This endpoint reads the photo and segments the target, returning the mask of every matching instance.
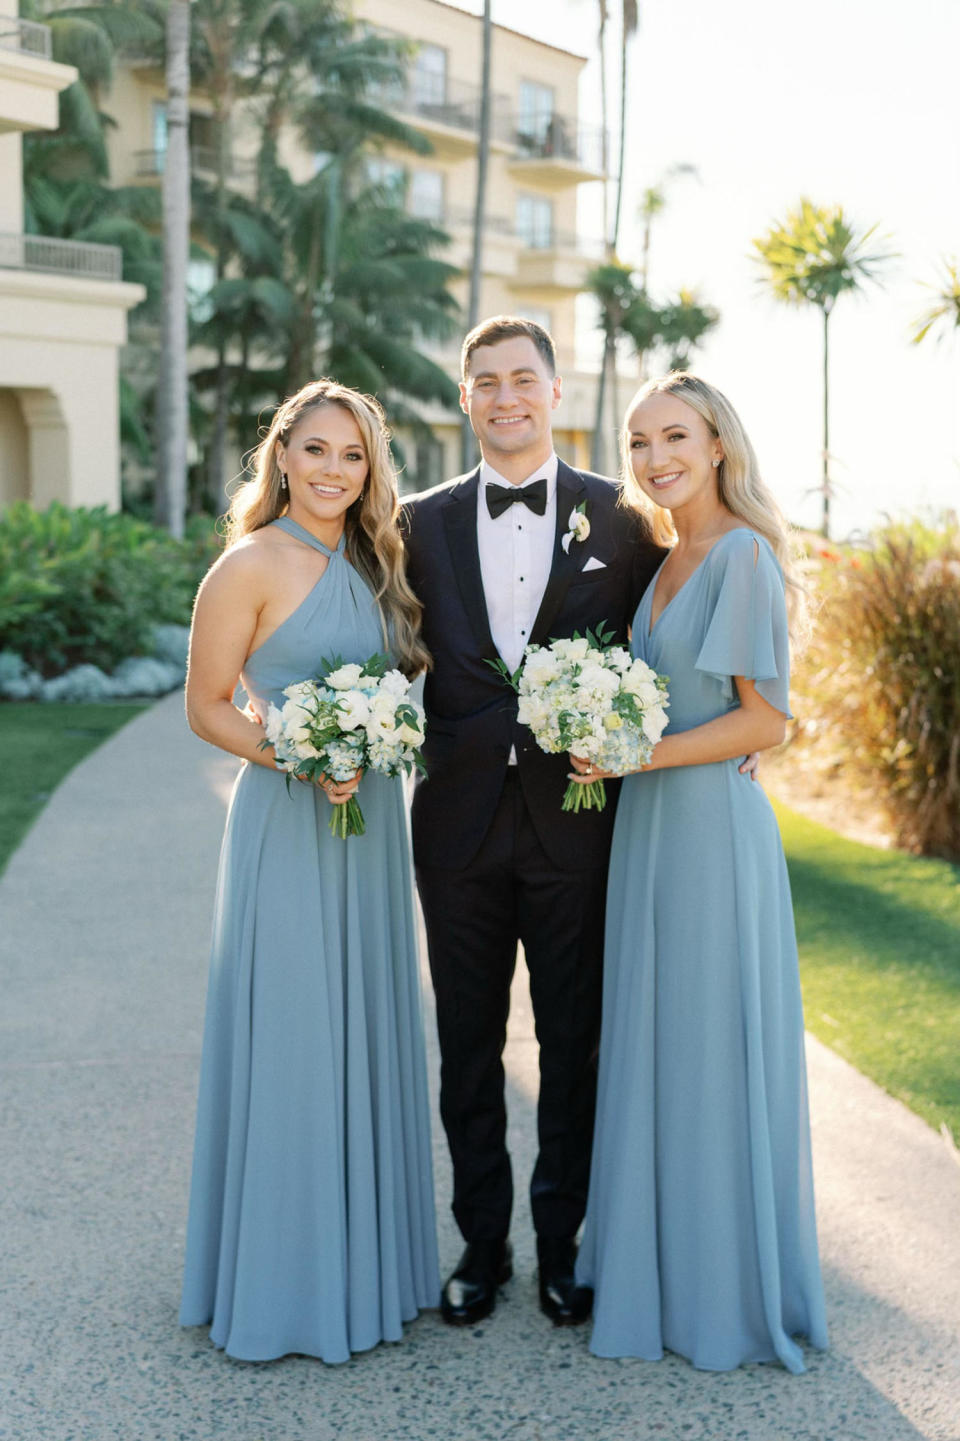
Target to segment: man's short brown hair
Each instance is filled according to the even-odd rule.
[[[553,340],[548,331],[536,322],[519,316],[500,315],[486,319],[473,328],[464,339],[461,352],[461,374],[465,381],[469,373],[471,355],[477,347],[492,345],[512,338],[525,337],[531,340],[544,361],[551,377],[556,376],[556,353]]]

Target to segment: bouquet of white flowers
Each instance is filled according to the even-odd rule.
[[[528,645],[523,663],[512,676],[503,661],[492,662],[519,694],[518,720],[529,727],[540,749],[548,753],[566,752],[620,775],[647,763],[667,724],[667,680],[621,646],[609,646],[613,633],[599,627],[595,633],[554,641],[548,646]],[[562,810],[602,809],[606,801],[604,782],[600,780],[584,784],[571,781],[564,796]]]
[[[322,662],[318,678],[294,683],[283,690],[287,699],[281,709],[270,703],[265,724],[266,745],[273,745],[278,767],[286,771],[288,788],[293,776],[312,782],[324,776],[339,782],[351,779],[359,769],[369,769],[389,777],[425,768],[418,748],[424,739],[425,716],[422,707],[409,698],[410,681],[399,671],[391,668],[388,656],[376,653],[363,664],[344,663],[341,657]],[[330,832],[343,838],[364,833],[365,823],[355,796],[332,807]]]

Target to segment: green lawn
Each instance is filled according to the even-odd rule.
[[[77,763],[145,707],[141,704],[76,704],[0,703],[0,873],[59,782]]]
[[[832,831],[776,805],[793,888],[807,1029],[935,1127],[945,1123],[960,1142],[960,866],[847,841]]]

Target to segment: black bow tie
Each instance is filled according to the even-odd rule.
[[[519,502],[523,503],[536,515],[545,515],[547,500],[547,481],[544,476],[524,486],[502,486],[490,483],[485,486],[486,502],[490,516],[495,519],[513,504]]]

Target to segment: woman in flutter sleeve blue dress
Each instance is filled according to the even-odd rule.
[[[259,450],[255,475],[233,498],[229,546],[200,588],[194,620],[186,701],[190,723],[203,738],[243,759],[227,818],[217,889],[180,1320],[183,1325],[209,1324],[211,1340],[233,1357],[256,1362],[298,1352],[336,1363],[383,1340],[400,1340],[403,1323],[439,1301],[428,1103],[407,821],[402,781],[368,773],[344,783],[286,783],[258,721],[232,703],[239,677],[258,716],[284,701],[283,687],[316,675],[323,659],[361,663],[389,646],[401,669],[413,675],[429,659],[419,639],[419,605],[404,578],[395,478],[378,403],[331,381],[317,381],[282,404]],[[367,832],[343,841],[328,830],[329,811],[359,787]]]
[[[745,1362],[777,1360],[794,1373],[805,1369],[798,1336],[821,1348],[828,1342],[815,1225],[798,958],[788,878],[776,820],[763,789],[737,771],[741,755],[779,742],[790,713],[785,525],[759,476],[752,448],[734,411],[719,392],[691,375],[678,373],[644,387],[630,405],[624,435],[628,494],[651,510],[662,540],[676,541],[641,600],[632,628],[632,651],[669,680],[669,725],[647,769],[626,778],[619,802],[609,876],[599,1088],[589,1199],[577,1278],[595,1291],[591,1348],[598,1356],[659,1359],[666,1348],[705,1369],[724,1370]],[[573,762],[587,780],[588,764]]]

